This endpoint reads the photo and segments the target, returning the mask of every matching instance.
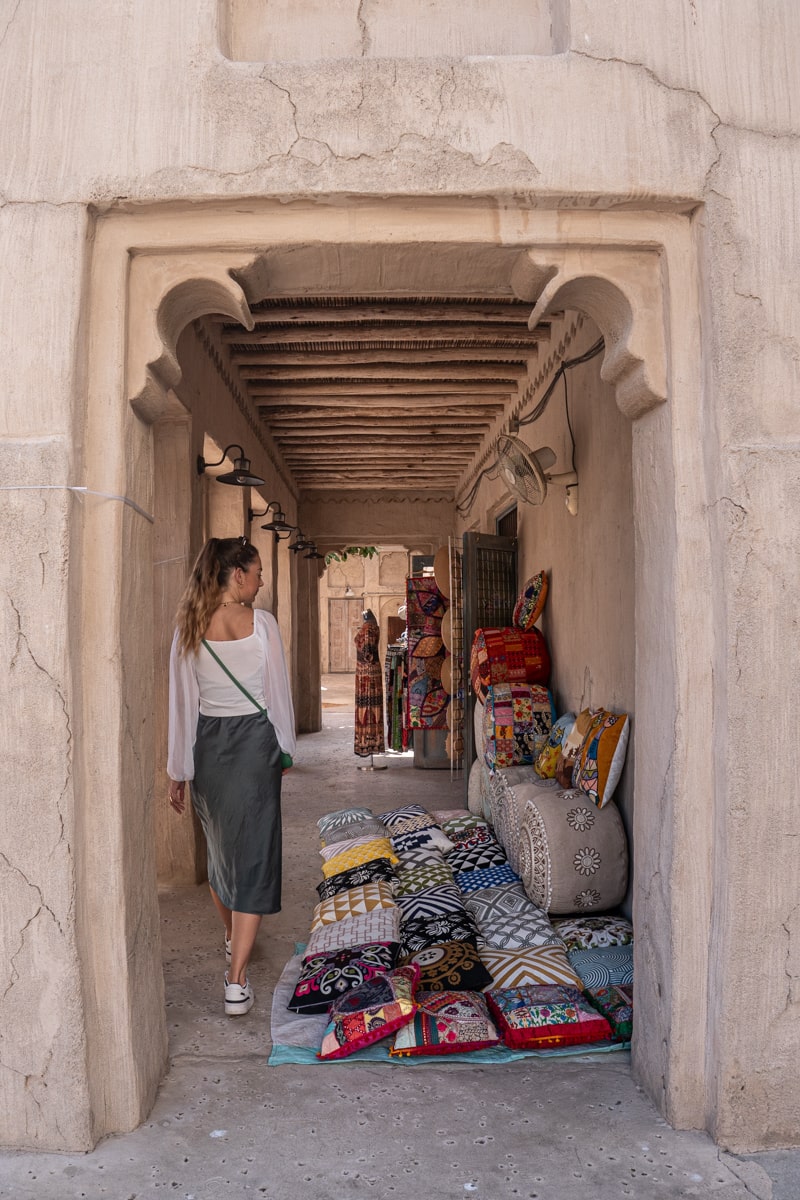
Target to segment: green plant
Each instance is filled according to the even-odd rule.
[[[378,552],[376,546],[349,546],[340,551],[329,551],[325,556],[325,562],[327,566],[332,561],[339,562],[347,561],[348,557],[359,556],[363,558],[373,558]]]

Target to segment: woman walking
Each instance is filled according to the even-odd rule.
[[[263,580],[259,551],[245,538],[210,539],[199,555],[179,605],[170,661],[169,743],[169,803],[178,814],[185,812],[185,782],[191,781],[191,800],[205,833],[208,849],[208,875],[211,895],[225,926],[226,961],[224,1008],[226,1015],[244,1015],[253,1006],[254,994],[246,972],[262,915],[281,911],[281,827],[280,798],[282,770],[289,766],[296,746],[293,706],[283,649],[276,619],[268,612],[251,608]]]

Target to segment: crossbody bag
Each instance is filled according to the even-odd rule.
[[[234,684],[253,705],[264,718],[268,719],[268,713],[233,674],[212,648],[207,640],[202,639],[203,645]],[[289,754],[281,751],[281,766],[284,771],[289,769],[293,764],[293,759]]]

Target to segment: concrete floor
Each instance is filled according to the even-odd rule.
[[[447,771],[414,770],[410,756],[387,756],[387,771],[359,772],[352,750],[352,676],[324,677],[324,732],[301,738],[296,765],[284,785],[284,911],[264,920],[251,970],[257,1004],[248,1016],[234,1021],[222,1015],[222,939],[205,887],[165,891],[161,897],[163,950],[171,1063],[150,1118],[131,1134],[108,1138],[87,1156],[0,1152],[0,1197],[16,1200],[137,1200],[168,1195],[184,1200],[353,1200],[409,1200],[413,1197],[544,1200],[710,1197],[720,1200],[799,1200],[800,1151],[788,1151],[741,1157],[724,1154],[703,1134],[672,1131],[631,1078],[628,1054],[557,1060],[528,1059],[504,1066],[336,1065],[268,1068],[270,993],[297,941],[306,939],[319,874],[315,820],[320,814],[352,802],[369,804],[377,812],[412,798],[431,808],[460,805],[464,782]]]

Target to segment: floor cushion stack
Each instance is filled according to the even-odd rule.
[[[622,918],[589,918],[580,914],[553,919],[528,896],[489,823],[463,810],[428,811],[411,803],[379,815],[360,807],[328,814],[319,821],[323,878],[298,976],[288,1007],[292,1013],[328,1016],[317,1058],[334,1062],[385,1038],[391,1057],[473,1052],[498,1046],[539,1051],[629,1038],[632,1018],[632,929]]]

